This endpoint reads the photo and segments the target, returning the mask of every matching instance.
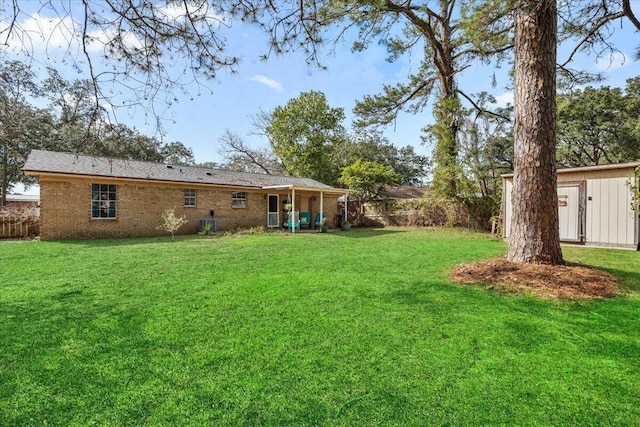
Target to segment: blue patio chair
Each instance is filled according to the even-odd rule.
[[[289,230],[293,231],[293,229],[300,230],[300,213],[298,212],[292,213],[294,212],[289,212],[285,224],[286,229]],[[293,222],[292,219],[292,215],[293,217]]]
[[[316,213],[314,225],[319,228],[322,224],[320,213]],[[322,220],[323,218],[326,223],[327,213],[323,213],[322,216]]]
[[[311,223],[311,216],[309,212],[300,212],[299,216],[300,218],[300,227],[305,226],[308,228],[310,227]]]

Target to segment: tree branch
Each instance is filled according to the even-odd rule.
[[[86,137],[90,136],[90,130],[93,124],[97,122],[100,107],[99,102],[101,98],[101,95],[94,69],[93,62],[89,54],[87,46],[88,32],[89,7],[87,1],[88,0],[83,0],[84,12],[84,17],[82,31],[82,49],[90,71],[91,82],[95,98],[95,107],[92,111],[89,123],[87,127]]]
[[[513,44],[509,44],[497,49],[490,51],[483,51],[479,49],[471,48],[466,49],[460,51],[453,56],[454,59],[457,59],[466,55],[489,56],[504,52],[512,49],[514,46]]]
[[[484,114],[488,114],[502,119],[508,122],[511,122],[511,118],[495,112],[488,110],[485,109],[480,106],[469,96],[465,93],[459,89],[457,89],[457,92],[462,96],[469,101],[478,112],[479,113]]]
[[[396,4],[389,0],[387,0],[385,5],[390,12],[399,13],[405,15],[413,25],[415,25],[425,36],[434,50],[439,58],[445,58],[446,54],[444,46],[438,40],[431,24],[418,17],[410,7],[404,7]],[[441,61],[433,61],[441,76],[447,76],[447,72],[443,69]],[[427,8],[427,14],[438,19],[443,19],[438,15],[429,8]]]
[[[572,61],[576,53],[582,48],[584,44],[588,43],[590,40],[597,32],[600,29],[608,23],[614,20],[625,16],[625,12],[616,12],[618,13],[608,14],[604,16],[599,19],[582,39],[578,43],[574,48],[565,62],[559,65],[561,68],[565,68],[568,63]]]
[[[13,0],[13,17],[7,28],[7,35],[4,44],[7,45],[9,44],[9,40],[12,32],[15,27],[18,17],[20,10],[18,3],[18,0]]]
[[[630,0],[623,0],[622,4],[623,6],[623,11],[625,15],[631,21],[638,31],[640,31],[640,22],[636,17],[633,12],[630,6]]]

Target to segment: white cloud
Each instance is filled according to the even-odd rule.
[[[76,24],[70,17],[56,18],[45,17],[35,12],[22,22],[16,23],[7,42],[10,49],[17,50],[24,48],[40,49],[49,48],[63,48],[67,49],[77,40],[77,36],[74,32]],[[0,29],[5,37],[10,24],[4,21],[0,25]]]
[[[48,17],[34,13],[21,22],[17,22],[12,29],[11,34],[7,41],[8,48],[13,52],[26,51],[32,54],[36,52],[47,52],[47,55],[77,56],[81,53],[82,36],[81,25],[69,16],[61,18],[57,17]],[[113,35],[114,31],[105,31],[98,29],[87,33],[87,51],[99,51]],[[3,37],[3,42],[10,25],[2,20],[0,24],[0,31]],[[136,46],[142,43],[125,35],[125,42]]]
[[[31,54],[44,51],[55,55],[56,51],[63,55],[78,55],[82,49],[82,23],[75,20],[71,14],[61,17],[44,16],[36,12],[14,23],[8,40],[6,39],[10,23],[0,19],[0,41],[7,42],[8,49],[14,52],[25,50]],[[168,24],[178,19],[184,19],[186,6],[195,19],[195,24],[201,29],[208,30],[212,28],[218,28],[222,25],[228,26],[230,21],[223,15],[217,14],[210,6],[200,6],[187,2],[187,6],[171,4],[165,7],[159,7],[158,11]],[[104,28],[92,28],[87,33],[88,42],[86,48],[91,52],[97,52],[103,50],[105,45],[115,38],[117,29],[113,26],[104,26]],[[122,33],[124,46],[134,49],[142,49],[145,45],[136,35],[126,30]]]
[[[278,91],[283,91],[283,89],[282,84],[276,81],[265,76],[259,75],[253,75],[255,76],[249,78],[250,81],[254,81],[265,85]]]
[[[621,52],[616,52],[606,56],[597,58],[595,64],[597,70],[601,72],[611,72],[624,67],[631,63],[625,54]]]
[[[502,94],[495,97],[496,100],[495,105],[498,107],[506,107],[508,103],[509,104],[513,105],[514,103],[514,94],[511,90],[510,92],[506,92]]]

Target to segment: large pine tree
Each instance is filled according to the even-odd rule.
[[[557,205],[555,143],[556,106],[555,102],[556,84],[557,10],[556,0],[523,0],[518,3],[514,13],[515,34],[514,93],[514,181],[512,193],[512,215],[508,259],[515,261],[562,265],[563,261],[559,240],[559,222]]]

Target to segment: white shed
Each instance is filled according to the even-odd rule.
[[[578,243],[585,245],[640,249],[640,217],[631,209],[632,199],[631,192],[627,185],[628,180],[634,180],[634,169],[640,166],[640,162],[630,163],[561,169],[557,171],[557,183],[560,233],[560,241]],[[513,183],[513,174],[502,175],[503,184],[502,211],[504,215],[503,237],[508,238],[510,229],[512,209],[511,198]]]

